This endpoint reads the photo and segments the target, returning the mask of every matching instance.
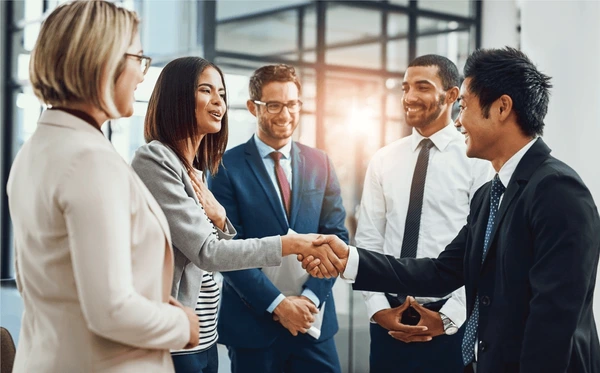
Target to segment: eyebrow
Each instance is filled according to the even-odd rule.
[[[198,86],[198,88],[202,86],[206,86],[212,89],[214,88],[214,86],[208,83],[200,83]],[[219,91],[225,91],[225,88],[219,88]]]
[[[419,80],[413,83],[415,85],[424,84],[432,86],[434,85],[431,81],[427,80]],[[410,83],[405,81],[403,83],[402,81],[402,86],[410,85]]]

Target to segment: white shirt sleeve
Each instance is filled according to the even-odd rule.
[[[359,258],[358,252],[355,246],[348,245],[349,251],[349,257],[347,262],[346,267],[341,277],[349,283],[354,283],[358,272]]]
[[[386,220],[387,222],[385,197],[379,174],[379,157],[375,156],[370,163],[366,173],[363,189],[363,193],[360,207],[356,238],[356,246],[373,251],[383,253],[383,249],[385,238]],[[379,311],[385,309],[390,308],[390,304],[383,293],[363,291],[363,295],[367,309],[367,313],[370,319]]]
[[[459,329],[466,319],[466,299],[465,290],[464,286],[463,286],[452,293],[450,297],[442,307],[439,312],[445,315],[456,324]]]

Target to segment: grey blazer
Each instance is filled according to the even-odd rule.
[[[208,222],[194,191],[192,183],[182,163],[172,150],[158,141],[153,141],[137,149],[131,165],[159,204],[167,218],[172,238],[175,266],[171,294],[185,306],[195,308],[204,271],[226,271],[280,265],[282,249],[280,236],[276,236],[259,239],[231,240],[237,233],[228,218],[226,233],[217,228],[218,238],[213,234],[213,225]]]

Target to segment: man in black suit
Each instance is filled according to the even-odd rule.
[[[340,271],[345,278],[354,280],[354,290],[408,293],[417,296],[443,296],[463,285],[466,287],[468,319],[462,344],[462,354],[465,370],[489,373],[504,372],[600,372],[600,349],[592,307],[600,247],[600,218],[591,194],[575,171],[549,154],[550,150],[541,138],[549,99],[550,78],[539,72],[523,52],[510,48],[475,51],[466,62],[460,97],[460,115],[455,124],[465,134],[468,156],[490,160],[497,173],[493,180],[479,189],[473,198],[467,223],[455,238],[437,258],[401,259],[347,246],[332,236],[323,236],[320,241],[329,243],[347,264]],[[428,318],[422,318],[420,325],[406,327],[401,333],[413,336],[415,341],[426,340],[440,332],[439,328],[427,328]],[[313,263],[306,268],[314,275],[322,275]]]

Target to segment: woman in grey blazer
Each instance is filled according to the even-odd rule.
[[[225,87],[222,71],[215,65],[199,57],[183,57],[175,60],[166,65],[160,75],[150,99],[145,120],[144,131],[147,144],[139,148],[133,158],[132,166],[156,199],[167,217],[172,236],[175,254],[175,269],[171,294],[186,306],[195,308],[200,320],[200,345],[194,349],[172,351],[176,372],[216,373],[218,368],[216,344],[218,337],[216,327],[219,290],[210,271],[224,271],[280,265],[282,256],[310,251],[323,255],[324,250],[320,251],[311,245],[314,237],[309,235],[278,236],[259,239],[231,240],[237,233],[225,215],[225,211],[205,185],[204,172],[216,172],[226,147],[228,132]],[[307,329],[313,320],[305,320]],[[313,306],[312,313],[318,313]]]

